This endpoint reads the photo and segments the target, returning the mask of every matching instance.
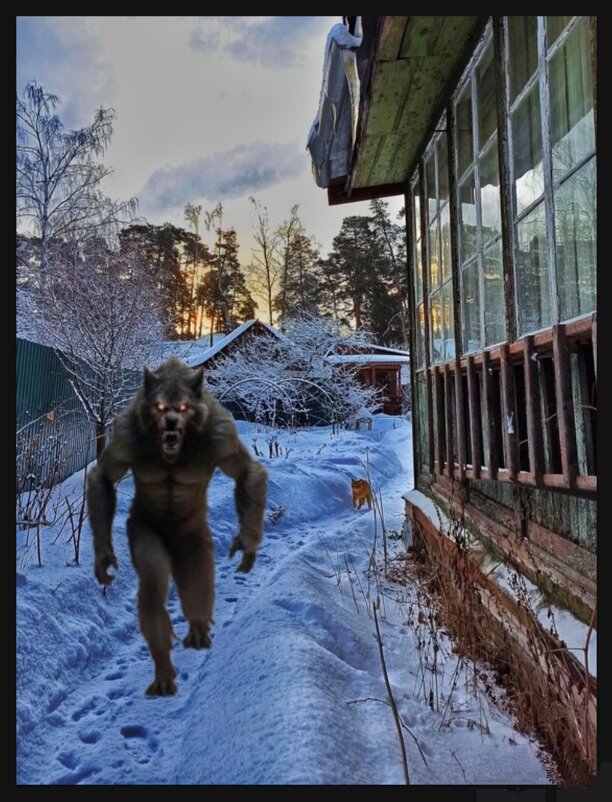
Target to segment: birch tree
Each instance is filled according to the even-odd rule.
[[[31,226],[39,239],[41,271],[47,272],[53,245],[69,238],[74,239],[89,235],[133,214],[135,207],[134,199],[124,203],[114,202],[104,196],[100,189],[101,181],[112,171],[99,161],[106,151],[112,135],[114,114],[112,109],[98,108],[91,124],[80,129],[66,130],[55,108],[61,103],[59,98],[34,81],[27,84],[22,97],[17,97],[16,105],[17,125],[17,164],[16,191],[18,219]]]

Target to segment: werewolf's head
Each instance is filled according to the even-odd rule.
[[[202,398],[203,367],[193,370],[176,358],[171,358],[152,371],[145,367],[142,394],[143,402],[140,411],[141,420],[147,428],[153,426],[159,439],[159,446],[164,461],[174,463],[179,456],[188,428],[202,429],[208,415],[208,409]]]

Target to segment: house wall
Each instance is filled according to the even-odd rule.
[[[501,523],[516,541],[531,537],[549,545],[534,557],[535,570],[543,566],[560,585],[594,581],[594,561],[589,559],[596,547],[597,438],[596,285],[596,187],[594,53],[595,19],[588,17],[492,17],[474,51],[465,54],[465,69],[447,100],[445,112],[423,148],[406,193],[410,291],[415,483],[419,489],[443,503],[472,509],[476,529]],[[561,576],[553,554],[563,551],[559,538],[580,550],[565,554],[571,569]]]
[[[358,375],[359,379],[364,386],[380,387],[384,388],[384,401],[382,410],[385,414],[398,415],[402,414],[402,397],[400,379],[400,366],[395,364],[390,363],[382,365],[370,365],[360,369]]]

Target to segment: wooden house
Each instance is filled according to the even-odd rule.
[[[468,556],[457,560],[457,531],[465,531],[583,622],[590,639],[596,626],[597,403],[596,246],[596,18],[584,16],[383,16],[362,18],[363,42],[357,52],[361,92],[356,138],[348,173],[331,181],[327,189],[330,205],[402,194],[406,207],[415,488],[406,494],[407,515],[430,560],[447,569],[447,588],[480,638],[481,655],[516,657],[513,679],[522,689],[526,709],[556,756],[574,778],[594,770],[596,682],[557,639],[549,642],[542,626],[535,636],[519,604]],[[547,683],[542,672],[551,658],[562,679]],[[534,636],[542,648],[537,656],[526,656]],[[526,690],[527,677],[538,677],[538,693]],[[514,638],[503,628],[511,620]]]

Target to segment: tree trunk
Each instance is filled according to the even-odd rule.
[[[102,422],[96,422],[96,458],[99,462],[100,457],[105,446],[106,434],[106,424]]]

